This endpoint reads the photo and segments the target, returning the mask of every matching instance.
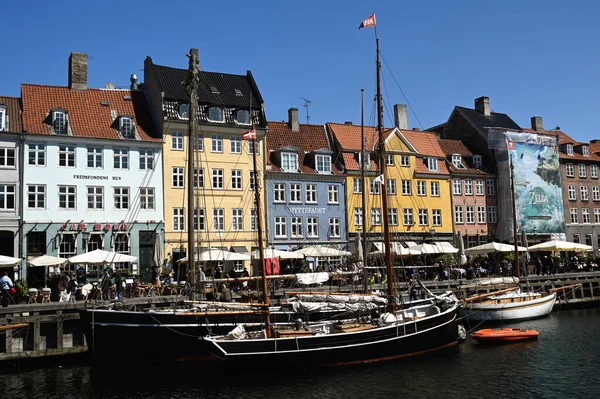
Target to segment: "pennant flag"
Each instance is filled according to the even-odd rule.
[[[243,134],[242,139],[247,140],[251,139],[255,139],[256,138],[256,134],[255,129],[253,129],[248,131]]]
[[[359,29],[367,27],[375,27],[376,25],[376,21],[375,12],[360,24]]]
[[[381,182],[379,183],[384,184],[385,180],[384,182],[384,176],[383,174],[378,176],[373,180],[376,182]]]

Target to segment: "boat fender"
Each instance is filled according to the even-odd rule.
[[[397,320],[394,314],[390,313],[383,313],[382,315],[381,313],[380,320],[385,324],[391,324],[396,323]]]
[[[237,326],[227,334],[228,337],[234,339],[241,339],[246,337],[246,332],[244,326],[240,324],[240,325]]]
[[[458,325],[458,337],[461,342],[465,340],[466,340],[467,336],[466,330],[464,326],[462,325]]]

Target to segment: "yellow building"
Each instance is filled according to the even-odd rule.
[[[450,175],[445,161],[445,157],[433,133],[392,128],[384,130],[386,162],[386,184],[388,196],[388,211],[391,239],[396,242],[420,243],[434,241],[453,241],[453,228],[451,208]],[[327,127],[336,147],[339,162],[343,165],[347,178],[347,202],[349,242],[353,242],[358,232],[366,233],[370,241],[375,243],[378,248],[383,238],[380,174],[377,157],[378,135],[375,127],[365,127],[366,168],[365,177],[366,196],[365,219],[362,212],[361,143],[361,126],[329,123]]]
[[[159,125],[163,133],[163,165],[165,240],[165,254],[172,254],[174,260],[187,255],[187,224],[190,217],[194,218],[195,242],[200,251],[216,248],[229,251],[248,254],[258,247],[258,238],[255,202],[252,141],[242,139],[244,133],[255,127],[257,144],[257,167],[261,182],[264,168],[266,121],[261,97],[250,71],[245,75],[233,75],[217,73],[201,72],[199,90],[199,120],[198,139],[194,144],[194,168],[195,205],[193,211],[187,208],[187,175],[189,171],[187,153],[189,143],[188,130],[188,101],[180,83],[185,80],[186,70],[165,67],[153,64],[151,58],[145,60],[145,88],[155,124]],[[239,274],[245,267],[249,272],[253,272],[249,261],[234,261],[218,265],[224,272],[234,268]],[[205,270],[210,271],[216,265],[207,263]],[[263,185],[259,184],[262,199],[264,195]]]

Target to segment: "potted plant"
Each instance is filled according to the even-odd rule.
[[[27,303],[28,301],[28,285],[26,280],[18,280],[15,282],[15,286],[17,293],[17,302],[20,303]]]

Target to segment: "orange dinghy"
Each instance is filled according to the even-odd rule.
[[[538,338],[539,334],[538,330],[528,330],[513,328],[491,329],[483,329],[471,334],[472,338],[481,343],[504,343],[528,340],[533,340]]]

